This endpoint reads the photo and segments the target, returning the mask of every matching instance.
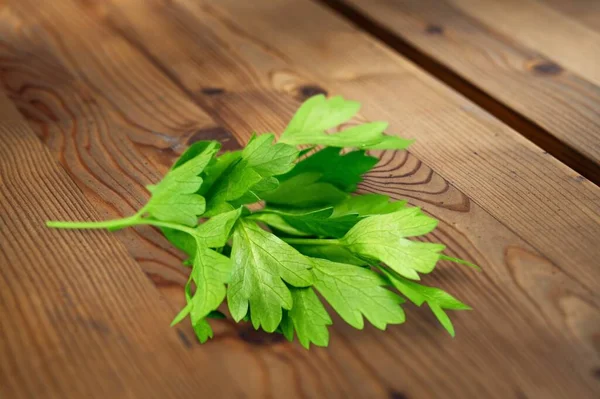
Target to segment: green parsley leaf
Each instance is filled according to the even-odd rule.
[[[264,178],[270,177],[276,175],[284,174],[293,168],[293,162],[298,158],[298,150],[291,146],[281,143],[273,144],[275,137],[272,133],[258,136],[253,136],[242,153],[242,159],[246,161],[248,166],[252,168]]]
[[[280,183],[279,187],[275,190],[261,194],[261,198],[270,204],[279,205],[285,205],[289,207],[304,208],[327,206],[339,203],[347,198],[348,194],[342,191],[335,186],[329,183],[319,182],[322,174],[314,172],[308,172],[300,174]]]
[[[179,157],[170,169],[171,171],[181,166],[191,160],[213,149],[220,150],[221,144],[217,141],[209,140],[211,141],[198,141],[194,143],[185,150]]]
[[[178,230],[167,228],[160,228],[167,239],[174,245],[186,253],[190,257],[184,264],[192,264],[197,248],[197,242],[200,242],[203,246],[211,248],[219,248],[225,246],[230,236],[232,228],[237,220],[241,215],[242,209],[238,209],[216,215],[205,222],[196,227],[193,232],[185,232]]]
[[[196,252],[193,258],[193,268],[185,288],[186,298],[187,304],[178,314],[171,323],[172,326],[180,322],[189,314],[193,328],[199,340],[203,343],[214,335],[212,330],[205,317],[213,317],[216,310],[223,301],[226,295],[226,289],[225,284],[228,283],[231,273],[232,264],[230,259],[204,246],[202,242],[196,241]],[[191,282],[194,282],[196,289],[193,295],[191,293]]]
[[[291,310],[286,311],[282,320],[282,332],[290,342],[293,338],[293,332],[295,331],[301,344],[308,350],[310,343],[323,347],[328,345],[329,337],[327,326],[332,324],[332,320],[312,288],[299,288],[291,287],[290,290],[292,294],[293,302],[293,306]]]
[[[216,319],[225,319],[227,318],[225,314],[220,311],[216,310],[212,311],[206,316],[207,318]]]
[[[319,181],[332,184],[341,190],[347,192],[351,192],[355,190],[358,183],[362,180],[361,176],[373,168],[378,161],[376,157],[366,155],[365,151],[352,151],[345,154],[340,154],[340,148],[329,147],[321,150],[309,156],[297,163],[295,167],[289,172],[284,175],[278,177],[282,182],[298,175],[309,172],[315,172],[320,174]]]
[[[414,141],[395,137],[383,135],[383,131],[387,128],[388,124],[384,122],[373,122],[351,127],[334,134],[327,134],[326,131],[350,120],[360,110],[360,104],[353,101],[348,101],[339,96],[328,99],[323,95],[316,95],[307,100],[299,109],[280,138],[280,142],[295,145],[324,145],[334,147],[353,147],[367,149],[405,149]]]
[[[446,260],[455,263],[467,266],[479,271],[481,271],[481,268],[477,265],[471,262],[465,260],[452,257],[445,255],[442,254],[440,257],[440,260]]]
[[[293,245],[300,253],[310,257],[321,258],[333,261],[338,263],[342,263],[360,266],[367,266],[368,262],[365,260],[358,257],[344,247],[339,245]]]
[[[217,248],[225,246],[230,236],[233,226],[241,215],[243,209],[239,208],[238,209],[217,215],[209,219],[195,228],[195,232],[194,236],[198,242],[207,247],[212,248]]]
[[[216,182],[220,180],[224,173],[228,170],[241,158],[242,152],[240,149],[239,151],[227,152],[213,159],[205,169],[204,174],[204,181],[198,193],[204,195],[211,189]]]
[[[230,259],[206,247],[200,243],[197,243],[197,249],[191,274],[192,280],[197,288],[191,299],[192,307],[190,312],[193,319],[198,319],[206,317],[211,311],[216,310],[223,301],[226,294],[225,284],[229,281],[232,265]]]
[[[333,211],[333,207],[324,208],[315,210],[279,209],[266,207],[262,212],[273,213],[281,216],[288,225],[297,230],[311,235],[328,237],[341,238],[359,221],[358,215],[347,215],[335,218],[331,218]]]
[[[246,221],[241,219],[234,229],[233,238],[232,258],[234,266],[230,284],[228,290],[228,301],[230,312],[236,321],[241,320],[246,314],[250,305],[252,325],[256,328],[261,327],[268,332],[273,332],[280,323],[282,316],[282,308],[291,310],[293,302],[292,296],[284,281],[291,285],[298,287],[310,286],[314,280],[311,272],[312,262],[293,248],[272,234],[263,230],[252,221]]]
[[[420,278],[417,272],[428,273],[433,270],[445,246],[440,244],[418,242],[407,240],[406,237],[412,237],[430,233],[437,225],[437,221],[423,214],[419,208],[412,207],[386,214],[367,217],[356,224],[340,241],[354,254],[383,262],[399,274],[411,279],[419,280]]]
[[[284,235],[301,236],[310,236],[310,233],[303,232],[295,228],[285,221],[280,215],[273,213],[257,213],[253,215],[248,219],[256,220],[264,223],[275,232],[283,233]]]
[[[362,195],[351,196],[344,201],[338,204],[336,204],[333,210],[332,217],[337,217],[345,215],[356,214],[362,216],[369,216],[381,214],[385,214],[395,212],[405,207],[407,201],[398,201],[390,202],[390,198],[388,196],[379,194],[366,194]]]
[[[205,343],[208,339],[213,338],[213,333],[212,329],[210,325],[205,318],[201,318],[196,320],[192,319],[192,326],[195,333],[200,343]]]
[[[290,313],[288,311],[284,309],[283,311],[282,320],[278,329],[284,336],[288,341],[292,342],[294,337],[294,328],[292,320],[288,313]]]
[[[425,286],[397,275],[391,273],[383,268],[381,268],[383,272],[395,288],[417,306],[420,306],[426,302],[436,317],[453,338],[455,335],[455,331],[451,321],[443,309],[454,310],[471,310],[471,307],[463,303],[446,292],[438,288]]]
[[[201,343],[205,343],[208,339],[213,337],[213,332],[211,327],[204,317],[198,317],[197,313],[190,314],[193,307],[191,289],[192,276],[190,276],[184,290],[187,304],[171,323],[171,327],[179,322],[189,314],[192,326],[193,329],[198,339]]]
[[[206,216],[213,216],[219,213],[230,210],[244,203],[254,202],[258,198],[258,194],[264,190],[272,190],[276,185],[272,176],[285,173],[294,167],[294,162],[298,155],[298,150],[291,146],[284,144],[273,144],[274,135],[268,134],[253,137],[241,154],[240,158],[229,166],[222,174],[220,179],[207,194],[209,198]],[[247,198],[240,201],[243,196]]]
[[[193,305],[189,302],[187,302],[186,306],[178,313],[172,321],[170,325],[172,327],[184,320],[189,314]]]
[[[313,96],[304,102],[297,111],[281,136],[280,141],[285,142],[285,138],[307,131],[326,131],[350,120],[359,110],[361,106],[359,102],[345,100],[340,96],[336,96],[328,100],[323,94]],[[308,144],[317,144],[315,143],[305,143]]]
[[[218,150],[219,146],[217,142],[211,142],[202,147],[202,151],[192,157],[190,153],[195,153],[198,147],[194,147],[192,151],[187,151],[184,155],[186,162],[177,164],[177,166],[170,170],[160,183],[151,188],[152,197],[144,208],[148,213],[159,220],[178,223],[190,226],[196,226],[198,217],[205,211],[205,198],[195,193],[199,190],[203,180],[200,174]]]
[[[363,316],[376,327],[383,330],[387,324],[399,324],[405,322],[405,315],[400,305],[403,301],[401,297],[383,287],[388,283],[384,278],[371,270],[351,265],[333,262],[323,259],[314,259],[315,287],[325,298],[346,322],[357,329],[362,329],[364,325]]]
[[[182,231],[169,228],[161,228],[160,230],[168,241],[176,247],[184,252],[188,257],[188,259],[184,261],[184,264],[191,265],[196,251],[196,240],[188,233]]]

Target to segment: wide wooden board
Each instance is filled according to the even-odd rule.
[[[310,1],[273,0],[248,3],[235,0],[222,0],[217,7],[209,2],[181,0],[162,7],[165,14],[163,25],[195,25],[192,16],[180,17],[186,11],[196,17],[196,27],[187,29],[188,40],[181,49],[172,48],[158,33],[150,33],[150,23],[137,16],[137,26],[143,27],[157,44],[145,47],[157,58],[178,57],[177,51],[186,51],[184,60],[211,51],[222,67],[214,72],[208,67],[187,71],[184,62],[162,63],[193,93],[199,93],[201,78],[227,90],[239,90],[239,85],[254,88],[276,77],[279,84],[290,83],[290,76],[297,76],[300,82],[315,81],[331,92],[340,93],[363,102],[363,115],[369,119],[390,121],[389,133],[417,139],[410,151],[505,225],[560,266],[594,285],[600,284],[600,275],[596,272],[598,239],[600,232],[600,189],[533,145],[519,134],[493,118],[401,57],[389,51],[324,8]],[[279,71],[288,71],[287,80],[275,74]],[[140,8],[136,13],[149,17]],[[122,25],[132,24],[133,16]],[[225,55],[217,58],[220,50]],[[236,73],[226,74],[232,68]],[[197,52],[190,54],[195,45]]]
[[[174,330],[168,330],[169,316],[155,289],[117,240],[104,232],[55,231],[44,226],[46,219],[97,218],[97,214],[78,188],[51,156],[4,94],[0,93],[0,397],[8,399],[27,398],[176,398],[193,395],[201,389],[211,393],[224,373],[215,366],[206,367],[207,357],[199,352],[193,361]],[[219,392],[235,393],[233,385],[226,385]]]

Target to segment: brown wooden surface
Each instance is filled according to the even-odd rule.
[[[45,219],[97,218],[97,213],[65,172],[53,159],[6,96],[0,94],[0,398],[136,398],[140,397],[175,398],[192,395],[201,390],[214,394],[216,385],[215,375],[223,376],[216,367],[206,367],[207,357],[198,351],[193,359],[182,342],[168,329],[169,314],[152,286],[116,239],[105,233],[59,232],[44,228]],[[222,388],[232,394],[234,385]]]
[[[365,103],[364,117],[391,120],[391,131],[419,139],[410,153],[382,153],[382,162],[362,186],[363,191],[386,192],[396,198],[407,198],[441,220],[439,230],[430,238],[447,244],[451,253],[483,265],[482,275],[446,263],[425,281],[438,284],[473,306],[475,311],[453,313],[458,338],[450,339],[426,310],[408,306],[408,323],[381,332],[369,327],[359,332],[335,319],[330,348],[307,350],[226,322],[215,324],[217,338],[205,345],[196,344],[189,326],[182,327],[179,337],[185,344],[200,376],[208,363],[216,373],[208,377],[225,390],[214,394],[210,387],[196,389],[196,394],[231,398],[232,390],[247,397],[487,397],[510,398],[595,397],[600,390],[598,342],[600,331],[598,249],[600,204],[598,188],[459,95],[319,5],[306,0],[223,1],[219,2],[115,0],[111,2],[14,0],[0,15],[0,64],[3,87],[39,137],[103,219],[131,213],[148,197],[143,185],[158,180],[178,153],[196,139],[218,138],[230,149],[247,140],[252,130],[280,132],[301,100],[318,91],[342,94]],[[116,234],[51,232],[53,237],[96,239],[119,240],[156,285],[174,313],[183,301],[182,286],[186,278],[179,256],[153,229],[135,229]],[[178,336],[173,329],[164,344],[153,340],[152,352],[169,357],[178,353],[167,344]],[[157,330],[168,331],[168,319],[156,315]],[[93,212],[82,211],[71,218],[95,217]],[[119,323],[133,323],[130,315],[119,317]],[[55,264],[47,264],[48,272],[60,273]],[[13,351],[9,360],[31,352]],[[28,230],[18,230],[27,243]],[[154,320],[154,311],[146,311],[148,319]],[[168,390],[162,378],[155,383]],[[38,369],[44,377],[52,370]],[[41,244],[31,240],[33,250]]]
[[[588,27],[583,23],[536,1],[432,0],[348,0],[342,3],[353,5],[371,19],[482,90],[495,99],[506,105],[537,125],[530,128],[538,136],[550,135],[551,139],[539,136],[540,141],[549,143],[556,152],[564,151],[565,145],[574,149],[575,153],[565,155],[566,162],[585,171],[587,176],[600,182],[600,91],[600,70],[597,66],[600,61],[600,33]],[[566,8],[571,1],[560,2]],[[558,143],[551,143],[552,137],[558,139]]]

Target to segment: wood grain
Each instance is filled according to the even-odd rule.
[[[228,325],[222,325],[217,338],[205,346],[209,352],[230,359],[231,365],[243,364],[250,375],[238,374],[234,378],[246,387],[247,395],[255,397],[288,395],[294,397],[326,396],[393,397],[470,397],[477,396],[512,397],[525,394],[532,397],[591,396],[597,389],[592,372],[599,363],[594,337],[599,328],[598,303],[593,294],[594,282],[584,280],[552,262],[421,161],[410,154],[382,153],[383,161],[361,188],[366,191],[388,192],[396,198],[407,197],[442,221],[439,232],[431,238],[448,244],[452,253],[481,263],[487,271],[484,275],[474,275],[471,271],[444,266],[427,281],[439,284],[477,307],[477,313],[455,315],[460,339],[453,341],[444,336],[425,310],[411,309],[410,322],[383,333],[368,328],[364,331],[355,331],[336,320],[330,348],[306,352],[284,342],[270,341],[247,330],[241,332]],[[175,3],[119,1],[112,5],[105,3],[83,6],[82,10],[96,16],[143,54],[227,129],[242,140],[247,140],[251,131],[280,131],[300,101],[310,94],[328,89],[330,85],[289,55],[292,51],[265,43],[265,35],[252,36],[210,8],[207,12]],[[331,375],[326,377],[315,370],[327,369]],[[271,5],[280,12],[281,3]]]
[[[215,367],[205,367],[206,358],[201,352],[193,361],[173,330],[168,329],[169,315],[152,286],[116,239],[103,232],[67,232],[48,229],[43,225],[46,219],[98,217],[90,203],[85,200],[80,190],[53,159],[4,94],[0,94],[0,315],[0,398],[135,398],[139,397],[174,398],[193,395],[200,389],[214,393],[215,376],[221,374]],[[224,390],[234,393],[234,386],[225,386]]]
[[[376,35],[383,38],[392,46],[406,53],[416,53],[411,57],[418,62],[434,64],[430,70],[446,82],[489,110],[510,125],[515,116],[500,112],[504,104],[524,117],[525,122],[514,127],[566,163],[597,183],[600,182],[600,115],[597,111],[600,104],[600,88],[563,65],[561,58],[553,58],[543,54],[534,46],[528,46],[515,39],[495,30],[478,19],[469,15],[449,1],[437,1],[351,0],[346,2],[340,1],[325,1],[335,8],[343,7],[347,4],[355,7],[349,11],[354,18],[368,18],[368,29]],[[571,48],[578,48],[576,37],[572,36]],[[564,154],[567,146],[574,150],[573,154]],[[461,86],[452,83],[456,79],[465,81]]]

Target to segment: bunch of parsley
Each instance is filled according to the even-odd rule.
[[[338,97],[328,99],[319,95],[306,100],[276,143],[274,134],[255,135],[243,150],[218,154],[221,145],[215,141],[197,142],[182,154],[160,183],[148,187],[152,198],[134,216],[103,222],[47,222],[50,228],[105,228],[111,230],[143,224],[159,227],[169,241],[187,254],[191,272],[184,290],[187,304],[173,320],[174,325],[189,316],[199,341],[204,342],[214,334],[206,318],[225,317],[218,309],[226,298],[230,314],[235,321],[250,320],[256,329],[283,333],[291,342],[295,334],[302,345],[326,346],[329,340],[328,327],[333,322],[322,303],[323,298],[351,326],[362,330],[365,318],[379,329],[406,321],[401,305],[405,298],[418,305],[426,303],[447,331],[454,337],[454,329],[445,311],[471,309],[444,291],[417,283],[420,274],[430,273],[440,258],[473,266],[468,262],[443,255],[444,245],[410,240],[434,231],[437,221],[416,208],[378,194],[352,195],[364,174],[374,167],[379,159],[365,154],[367,149],[405,149],[411,141],[382,134],[388,125],[382,122],[364,123],[329,135],[330,130],[350,120],[359,110],[361,104]]]

